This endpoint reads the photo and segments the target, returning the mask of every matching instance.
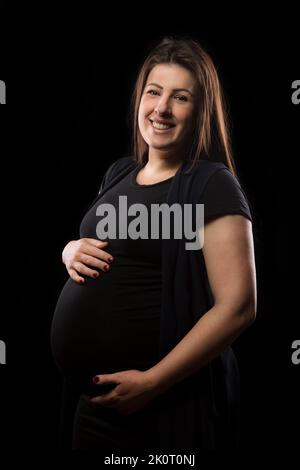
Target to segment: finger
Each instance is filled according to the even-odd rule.
[[[83,277],[79,276],[75,269],[71,268],[70,268],[68,272],[69,272],[70,277],[77,283],[79,284],[83,284],[85,281],[85,279]]]
[[[89,277],[94,278],[98,278],[100,274],[98,271],[93,270],[89,268],[83,264],[79,262],[74,262],[72,266],[72,268],[76,270],[76,271],[79,275],[82,274]]]
[[[110,269],[110,265],[109,264],[99,260],[99,259],[86,254],[81,254],[80,257],[79,261],[86,266],[94,267],[103,271],[107,271]]]
[[[113,256],[109,253],[101,249],[94,246],[90,245],[87,244],[82,252],[82,254],[90,255],[91,256],[104,261],[108,263],[112,262],[114,260]]]
[[[115,396],[110,396],[108,393],[103,395],[94,397],[90,399],[90,401],[91,403],[105,406],[110,407],[114,407],[118,406],[119,401],[119,397]]]
[[[104,240],[104,241],[98,239],[90,238],[86,238],[87,241],[92,245],[100,248],[105,247],[108,245],[108,241]]]
[[[100,385],[107,384],[116,384],[114,385],[120,384],[120,377],[118,377],[117,373],[113,373],[111,374],[105,374],[95,375],[93,378],[93,382]]]

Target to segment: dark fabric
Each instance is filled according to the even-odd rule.
[[[162,447],[180,449],[184,448],[197,449],[236,448],[239,441],[239,373],[236,359],[231,348],[230,348],[195,374],[177,384],[162,395],[163,406],[159,418],[159,427],[160,443]],[[160,358],[164,357],[186,334],[206,311],[214,305],[208,281],[202,250],[185,250],[185,239],[163,239],[162,244],[162,303],[160,325]],[[203,193],[211,177],[219,171],[229,172],[224,164],[207,160],[201,160],[194,170],[188,174],[185,173],[192,162],[186,162],[181,166],[172,180],[167,199],[168,204],[203,203]],[[107,190],[135,167],[135,162],[130,158],[123,158],[114,163],[104,178],[99,194],[103,195]],[[240,208],[236,199],[234,208],[223,205],[219,207],[218,216],[229,213],[239,213],[251,219],[251,214],[237,180],[227,173],[227,184],[230,180],[243,203]]]
[[[89,403],[89,395],[82,394],[79,399],[75,413],[73,435],[72,450],[97,450],[97,452],[136,452],[136,451],[143,452],[147,450],[158,451],[160,447],[158,429],[158,419],[159,409],[158,400],[154,399],[142,409],[134,413],[127,415],[122,415],[116,410],[112,408],[95,406]]]
[[[196,373],[177,384],[160,396],[158,418],[158,436],[160,449],[172,449],[176,450],[187,449],[217,449],[237,447],[239,438],[239,373],[236,359],[231,348]],[[185,250],[186,239],[182,239],[163,239],[161,244],[162,282],[162,298],[160,321],[159,358],[163,358],[186,334],[204,313],[214,305],[208,281],[202,250]],[[244,194],[236,178],[232,176],[224,164],[202,159],[190,174],[184,174],[192,162],[186,162],[181,166],[172,180],[166,202],[170,205],[174,203],[205,203],[206,219],[232,213],[240,213],[251,220],[250,211]],[[106,172],[98,195],[92,203],[90,209],[111,188],[124,178],[137,166],[133,158],[123,158],[116,161]],[[82,403],[77,412],[77,419],[84,419],[86,409]]]
[[[227,168],[220,168],[219,170],[214,172],[210,177],[204,189],[201,200],[205,207],[204,217],[206,222],[207,222],[214,218],[227,214],[240,214],[252,221],[252,217],[247,199],[238,181]]]
[[[97,212],[99,205],[109,204],[114,208],[116,216],[116,239],[111,233],[105,239],[110,242],[106,249],[114,258],[111,268],[106,274],[99,270],[100,276],[96,279],[85,276],[85,285],[79,285],[69,278],[63,288],[56,305],[52,324],[51,337],[52,351],[56,361],[62,372],[73,380],[88,383],[93,375],[131,369],[147,370],[158,361],[161,299],[161,233],[158,239],[147,238],[135,239],[119,237],[119,196],[126,197],[127,208],[138,202],[148,209],[148,229],[151,236],[151,204],[165,203],[172,178],[152,185],[140,186],[135,181],[135,173],[131,172],[107,191],[85,214],[80,225],[80,238],[84,237],[97,239],[96,227],[103,220],[107,223],[106,214],[100,216]],[[136,217],[128,215],[124,224],[127,230],[129,223]]]

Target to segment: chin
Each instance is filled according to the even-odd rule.
[[[172,149],[176,148],[176,144],[175,146],[173,145],[157,145],[153,144],[148,147],[150,147],[156,150],[174,150]]]
[[[155,139],[149,139],[148,144],[150,146],[157,149],[162,148],[171,148],[176,147],[180,144],[177,141],[171,140]]]

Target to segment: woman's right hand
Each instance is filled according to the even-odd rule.
[[[107,271],[110,269],[109,263],[113,262],[113,257],[102,248],[107,248],[108,242],[90,238],[83,238],[70,241],[65,247],[62,253],[62,260],[71,278],[76,282],[82,285],[86,280],[79,274],[95,278],[97,278],[100,274],[98,270]],[[91,268],[96,268],[96,270]]]

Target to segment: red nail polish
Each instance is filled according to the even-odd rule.
[[[97,376],[93,378],[93,382],[96,383],[100,382],[99,381],[99,379]]]

